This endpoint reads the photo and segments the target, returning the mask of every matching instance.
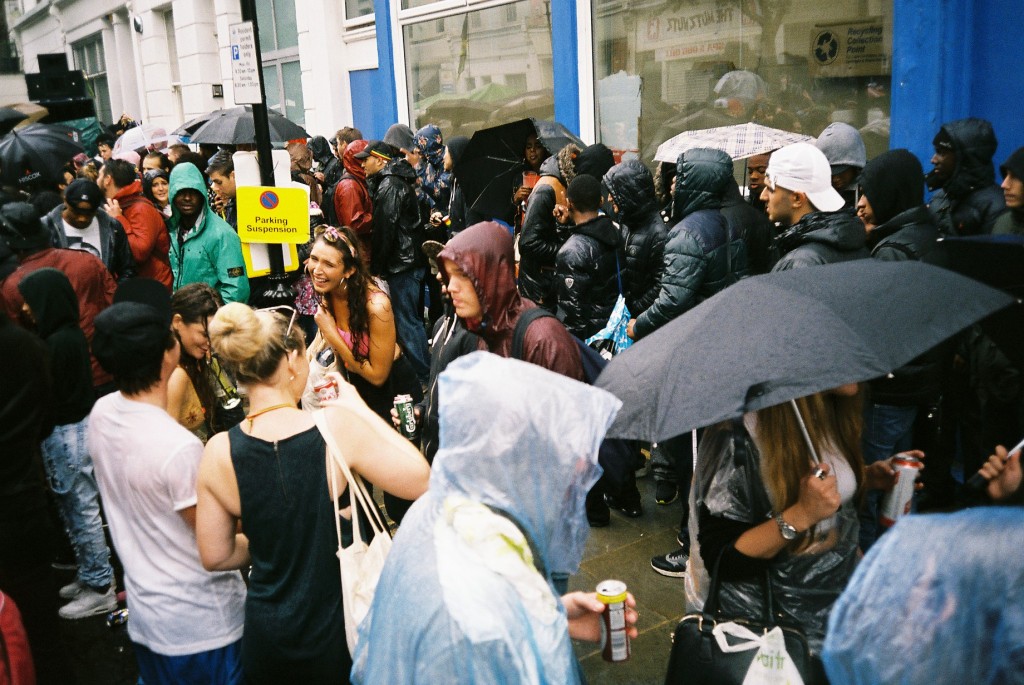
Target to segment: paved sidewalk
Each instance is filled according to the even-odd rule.
[[[576,642],[576,649],[589,685],[627,684],[632,685],[663,684],[671,645],[671,634],[685,610],[684,578],[668,578],[655,573],[650,567],[650,557],[674,550],[677,545],[675,538],[681,512],[680,500],[666,506],[655,505],[653,475],[638,480],[644,507],[644,516],[633,520],[613,511],[611,525],[605,528],[592,529],[580,573],[570,579],[570,590],[593,591],[600,580],[612,578],[624,581],[637,600],[639,616],[638,627],[640,635],[632,644],[632,656],[628,662],[616,664],[604,661],[596,645]]]

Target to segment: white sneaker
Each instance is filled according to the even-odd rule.
[[[117,608],[117,597],[112,585],[106,592],[101,593],[87,587],[74,599],[59,610],[60,617],[67,619],[79,619],[112,611]]]
[[[60,588],[59,593],[60,598],[66,600],[71,600],[75,598],[83,592],[87,590],[88,586],[76,579],[72,582]]]

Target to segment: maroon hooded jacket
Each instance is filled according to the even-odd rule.
[[[355,155],[365,149],[368,144],[366,140],[357,140],[348,144],[343,154],[343,164],[345,171],[336,186],[333,199],[335,212],[340,225],[350,227],[360,240],[364,259],[369,263],[371,252],[370,236],[373,224],[372,203],[367,187],[364,170]]]
[[[438,263],[444,278],[447,282],[442,259],[447,259],[457,264],[473,283],[483,314],[481,321],[465,321],[467,328],[481,337],[480,348],[503,357],[510,357],[515,325],[524,310],[538,307],[535,303],[519,295],[515,284],[513,240],[507,229],[495,222],[482,222],[468,228],[451,239],[440,253]],[[584,379],[578,348],[563,324],[553,317],[541,317],[529,325],[523,340],[523,360],[580,381]]]

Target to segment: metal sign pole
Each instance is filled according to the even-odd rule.
[[[262,57],[259,42],[259,28],[255,0],[240,0],[242,20],[252,22],[255,39],[256,62],[261,102],[251,105],[254,123],[256,144],[262,186],[275,186],[264,80],[262,66]],[[271,243],[268,247],[268,255],[271,272],[267,278],[269,282],[268,287],[261,293],[255,294],[255,301],[262,306],[272,306],[282,304],[292,304],[294,297],[293,289],[287,284],[287,275],[284,268],[283,245]]]

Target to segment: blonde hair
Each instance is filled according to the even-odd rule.
[[[208,328],[211,345],[218,358],[240,383],[261,383],[267,381],[276,371],[282,359],[290,351],[304,349],[303,333],[298,326],[294,326],[286,339],[289,317],[274,311],[257,311],[242,303],[231,303],[219,309],[210,322]]]
[[[789,402],[757,411],[757,444],[761,454],[761,474],[775,511],[780,512],[796,503],[799,497],[801,479],[806,476],[811,466],[812,458],[792,407]],[[859,491],[864,478],[864,467],[860,439],[862,425],[861,396],[845,397],[834,394],[821,393],[796,400],[818,455],[837,450],[846,460],[854,473]]]

